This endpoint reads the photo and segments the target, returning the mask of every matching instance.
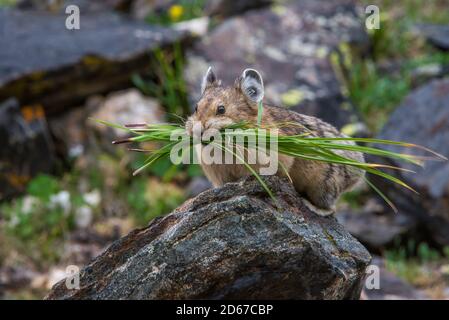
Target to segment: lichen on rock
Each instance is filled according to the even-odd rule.
[[[46,299],[358,299],[364,282],[365,270],[371,258],[367,250],[340,225],[334,217],[322,217],[311,211],[289,183],[277,177],[266,178],[266,182],[277,196],[277,204],[266,194],[258,181],[250,177],[241,181],[206,191],[185,203],[165,217],[153,220],[148,227],[134,231],[114,243],[80,273],[80,290],[67,290],[64,280],[56,284]]]

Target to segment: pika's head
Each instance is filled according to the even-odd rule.
[[[194,113],[188,119],[186,123],[186,130],[192,136],[193,123],[201,123],[202,130],[214,129],[219,130],[227,126],[244,121],[255,122],[257,117],[258,103],[263,100],[264,92],[263,80],[259,72],[253,69],[245,69],[239,77],[235,81],[234,86],[223,87],[210,66],[203,78],[201,86],[201,98],[196,104]]]

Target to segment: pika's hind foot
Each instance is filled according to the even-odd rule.
[[[304,204],[306,205],[308,209],[320,216],[329,216],[335,213],[336,210],[335,205],[333,205],[328,209],[319,208],[317,207],[308,200],[307,199],[303,199]]]

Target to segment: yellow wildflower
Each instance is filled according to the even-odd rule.
[[[184,9],[181,5],[172,5],[169,9],[169,15],[171,20],[174,21],[178,21],[181,17],[183,15]]]

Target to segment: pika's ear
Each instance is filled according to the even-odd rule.
[[[207,71],[202,80],[201,87],[201,94],[204,94],[204,92],[208,87],[213,86],[219,85],[220,83],[215,74],[213,71],[211,66],[210,65]]]
[[[264,94],[264,87],[262,78],[259,72],[254,69],[245,69],[240,77],[239,86],[242,92],[249,101],[254,103],[258,103],[263,100]]]

